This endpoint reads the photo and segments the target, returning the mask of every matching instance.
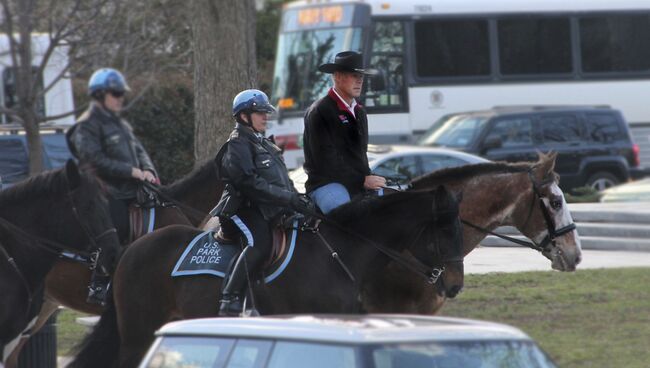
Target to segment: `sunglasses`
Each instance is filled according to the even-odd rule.
[[[113,97],[118,98],[124,97],[125,93],[120,91],[109,91],[109,92]]]

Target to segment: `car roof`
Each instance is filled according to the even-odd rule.
[[[240,318],[215,318],[188,320],[169,323],[161,328],[156,334],[160,336],[198,336],[277,339],[316,342],[354,344],[398,343],[402,342],[488,340],[531,340],[528,336],[517,328],[499,323],[457,318],[407,315],[300,315],[285,316]]]
[[[369,160],[377,160],[387,156],[415,155],[428,154],[434,154],[452,156],[463,160],[469,163],[478,163],[489,162],[489,160],[475,155],[460,151],[446,148],[421,146],[403,145],[373,145],[368,145],[367,154]]]
[[[503,106],[495,106],[490,109],[466,111],[453,113],[446,115],[448,117],[462,115],[468,115],[488,118],[498,116],[533,113],[544,113],[585,111],[610,112],[615,110],[607,105],[505,105]]]

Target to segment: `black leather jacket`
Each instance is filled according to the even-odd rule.
[[[299,195],[295,190],[292,182],[289,178],[282,154],[281,149],[268,139],[259,137],[249,128],[238,123],[228,141],[217,156],[217,160],[222,157],[221,162],[217,162],[220,176],[227,184],[220,201],[211,213],[216,216],[230,217],[235,214],[239,206],[249,205],[258,207],[265,219],[269,220],[284,212],[289,212],[290,202]]]
[[[138,185],[138,181],[131,176],[132,167],[150,171],[157,176],[153,163],[140,142],[133,134],[131,126],[117,115],[93,103],[89,109],[80,117],[77,123],[67,133],[68,142],[71,152],[82,162],[88,163],[97,170],[98,175],[108,184],[110,193],[116,198],[121,199],[135,198]]]

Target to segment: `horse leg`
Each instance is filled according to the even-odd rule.
[[[170,274],[178,258],[184,249],[179,245],[187,244],[200,232],[187,226],[173,225],[147,235],[133,243],[122,256],[114,275],[113,293],[117,314],[117,320],[121,341],[119,357],[120,367],[136,366],[143,357],[154,338],[154,332],[164,324],[175,319],[185,318],[176,303],[176,285]]]
[[[35,335],[45,324],[53,313],[58,309],[58,304],[50,301],[45,300],[43,304],[40,311],[35,323],[34,324],[31,329],[30,335],[22,338],[20,340],[16,346],[11,352],[7,358],[5,363],[6,368],[13,368],[18,367],[18,361],[20,353],[22,349],[26,344],[31,336]]]
[[[2,295],[2,301],[0,304],[0,366],[4,360],[9,363],[8,358],[10,354],[15,348],[21,333],[26,329],[28,324],[29,298],[28,292],[20,276],[11,265],[3,260],[0,260],[0,295]]]

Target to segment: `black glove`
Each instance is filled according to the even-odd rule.
[[[291,199],[290,205],[293,210],[300,213],[310,215],[316,213],[316,208],[314,203],[311,198],[306,195],[302,194],[295,194]]]

